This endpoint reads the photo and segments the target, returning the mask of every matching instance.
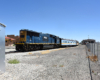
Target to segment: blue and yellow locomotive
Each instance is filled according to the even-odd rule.
[[[42,48],[46,46],[47,47],[51,47],[55,48],[56,47],[60,47],[61,45],[61,38],[58,37],[54,35],[41,33],[37,32],[24,29],[25,30],[20,30],[20,42],[18,43],[16,43],[16,50],[19,51],[26,51],[40,49],[44,49]]]

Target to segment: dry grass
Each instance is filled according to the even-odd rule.
[[[31,54],[33,53],[29,53],[27,54]]]
[[[41,56],[35,55],[39,58]]]
[[[54,51],[65,49],[66,48],[57,48],[59,49],[55,49]]]
[[[96,55],[94,55],[86,57],[88,58],[93,62],[99,61],[98,60],[98,59]]]
[[[76,55],[76,53],[72,54],[75,55]]]
[[[64,48],[59,48],[59,50],[66,49]]]
[[[94,71],[91,72],[94,73]]]
[[[57,67],[57,65],[53,65],[53,67]]]
[[[60,51],[62,48],[59,48]]]
[[[44,51],[42,51],[41,54],[46,54],[51,52],[48,50]]]
[[[64,67],[64,65],[59,65],[59,67]]]
[[[87,50],[90,52],[90,49]]]
[[[60,49],[58,49],[53,50],[56,51]]]

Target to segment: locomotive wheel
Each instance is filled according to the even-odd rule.
[[[33,50],[36,50],[35,47],[36,46],[33,46]]]
[[[40,50],[44,49],[43,48],[43,46],[40,46]]]
[[[39,44],[37,47],[38,51],[40,48]]]
[[[27,46],[25,45],[23,45],[23,47],[22,51],[25,52],[23,51],[28,51]]]
[[[54,45],[54,48],[56,48],[56,45]]]
[[[21,51],[18,45],[16,45],[16,51]]]
[[[32,46],[30,44],[30,51],[32,51]]]
[[[40,45],[38,45],[36,47],[38,51],[40,49]]]
[[[19,47],[18,49],[17,47],[16,51],[20,51]]]
[[[36,46],[36,50],[38,50],[38,46]]]
[[[31,51],[31,45],[28,46],[28,51]]]
[[[34,46],[31,46],[31,51],[35,50],[34,49]]]

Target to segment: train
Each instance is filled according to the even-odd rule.
[[[63,39],[61,39],[61,46],[70,47],[74,46],[78,46],[79,44],[80,43],[76,40]]]
[[[17,52],[18,51],[30,51],[39,49],[48,48],[56,48],[68,46],[77,46],[78,45],[78,41],[74,40],[71,40],[63,39],[55,35],[50,34],[46,33],[38,32],[30,30],[25,29],[21,29],[19,35],[20,33],[20,36],[19,43],[17,43],[15,44]]]

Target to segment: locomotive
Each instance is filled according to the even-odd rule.
[[[19,51],[26,51],[39,49],[43,49],[43,47],[51,47],[55,48],[56,47],[60,47],[61,45],[61,38],[60,38],[57,36],[50,34],[46,34],[37,32],[24,29],[25,30],[20,30],[20,42],[18,43],[16,43],[16,50]]]
[[[16,50],[19,51],[28,51],[40,49],[47,48],[57,48],[65,46],[74,46],[78,45],[78,42],[74,40],[71,40],[63,39],[57,36],[50,34],[46,34],[39,32],[32,31],[32,30],[31,30],[24,29],[20,30],[20,41],[19,39],[20,42],[15,44],[16,46]]]

